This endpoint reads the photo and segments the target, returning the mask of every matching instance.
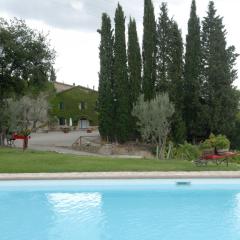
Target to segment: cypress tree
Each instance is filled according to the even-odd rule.
[[[182,95],[183,91],[183,42],[180,30],[177,23],[173,19],[169,19],[168,14],[167,3],[162,3],[160,10],[161,10],[157,26],[157,75],[156,90],[159,92],[168,92],[170,99],[175,105],[178,109],[182,107],[183,103],[183,99]]]
[[[108,140],[113,140],[114,130],[114,120],[113,116],[114,110],[113,87],[113,39],[114,41],[113,35],[113,31],[111,25],[111,21],[109,17],[106,13],[103,13],[102,18],[102,23],[101,30],[97,30],[101,35],[101,41],[99,49],[100,51],[99,55],[100,59],[99,87],[98,101],[99,121],[99,131],[103,139]]]
[[[176,109],[172,121],[172,130],[171,134],[174,142],[178,143],[182,143],[185,139],[185,126],[182,115],[183,103],[183,43],[181,33],[176,22],[172,19],[169,19],[167,5],[166,3],[162,3],[160,10],[160,15],[158,20],[157,29],[157,74],[156,91],[161,92],[168,92],[170,100],[174,103]]]
[[[137,33],[136,24],[135,20],[130,18],[130,21],[128,27],[128,67],[129,85],[129,89],[130,97],[129,101],[130,105],[130,116],[132,111],[133,106],[136,102],[141,92],[141,56],[139,43]],[[132,134],[132,137],[136,137],[136,118],[132,117],[130,125]]]
[[[157,56],[156,54],[157,61],[156,65],[157,72],[156,87],[156,91],[159,92],[167,92],[169,87],[169,83],[168,68],[170,60],[170,50],[171,28],[171,22],[168,16],[168,13],[167,4],[163,2],[160,8],[160,13],[157,25]]]
[[[172,103],[174,103],[176,109],[173,117],[172,126],[172,136],[175,143],[183,143],[185,139],[185,125],[183,121],[183,42],[180,29],[179,30],[178,25],[175,21],[171,20],[171,25],[169,43],[169,62],[167,67],[168,69],[167,73],[169,80],[169,85],[168,89],[169,97]]]
[[[149,100],[153,98],[155,93],[156,71],[156,25],[154,12],[154,8],[151,0],[145,0],[144,3],[144,10],[143,31],[143,48],[142,52],[143,64],[143,81],[142,86],[144,95],[146,100]]]
[[[115,31],[114,54],[114,66],[113,70],[114,74],[114,90],[115,94],[114,98],[115,102],[115,132],[116,140],[120,142],[124,142],[128,140],[129,132],[129,112],[130,114],[129,105],[129,89],[127,63],[127,58],[125,36],[125,18],[124,13],[119,3],[115,13]]]
[[[201,98],[201,48],[200,31],[200,22],[196,12],[196,5],[195,0],[192,1],[191,9],[190,18],[188,22],[188,33],[186,37],[186,51],[185,55],[184,78],[184,118],[187,129],[188,140],[194,141],[197,136],[203,135],[202,130],[200,129],[204,129],[201,122],[203,115],[202,116]]]
[[[232,84],[236,77],[236,72],[234,69],[234,65],[237,55],[235,54],[233,45],[227,49],[226,38],[226,33],[225,28],[222,22],[222,18],[216,14],[216,10],[213,1],[210,1],[207,16],[204,18],[202,32],[202,60],[203,62],[202,69],[204,84],[204,99],[206,103],[207,114],[208,118],[207,125],[208,134],[211,132],[216,133],[220,133],[228,135],[232,130],[234,126],[235,118],[237,112],[238,100],[235,96],[236,96],[234,88]]]
[[[50,81],[52,82],[56,82],[57,77],[56,76],[55,70],[52,66],[50,74]]]
[[[170,98],[170,99],[175,105],[178,109],[182,109],[183,103],[183,99],[182,95],[183,91],[183,42],[182,38],[181,33],[176,22],[172,20],[171,25],[170,35],[169,48],[169,62],[167,68],[168,66],[168,77],[171,85],[168,90]]]

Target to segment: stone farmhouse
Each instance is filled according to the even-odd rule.
[[[59,128],[64,127],[72,127],[75,129],[85,129],[91,126],[97,126],[98,124],[97,102],[98,92],[92,89],[81,86],[70,85],[58,82],[53,82],[56,90],[56,95],[51,101],[51,115],[59,120],[57,124]]]

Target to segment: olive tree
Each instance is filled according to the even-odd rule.
[[[39,123],[46,123],[48,120],[48,116],[49,104],[47,98],[44,94],[40,94],[39,96],[34,98],[34,97],[25,96],[18,100],[9,100],[8,105],[8,109],[7,109],[9,117],[9,128],[14,130],[25,131],[28,129],[28,131],[36,130],[38,122]]]
[[[153,99],[149,101],[144,101],[144,97],[142,94],[139,98],[133,109],[132,115],[138,118],[137,123],[143,139],[146,141],[150,141],[157,145],[157,158],[164,159],[164,154],[167,138],[168,135],[171,129],[171,118],[174,112],[174,105],[170,102],[168,94],[163,93],[158,95]]]
[[[9,117],[7,105],[7,101],[1,101],[0,104],[0,146],[3,146],[5,142],[6,135],[8,127]]]
[[[5,139],[8,127],[9,115],[9,99],[19,98],[22,96],[31,94],[37,96],[40,92],[49,90],[49,88],[53,88],[53,84],[48,81],[50,80],[54,81],[54,72],[53,65],[55,61],[55,51],[51,46],[48,35],[30,28],[23,20],[16,19],[6,20],[0,17],[0,146],[4,144],[4,139]]]

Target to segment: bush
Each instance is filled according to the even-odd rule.
[[[240,156],[239,155],[235,155],[237,156],[234,156],[230,158],[229,159],[230,162],[240,164]]]
[[[230,142],[227,138],[227,137],[223,135],[219,135],[216,137],[215,144],[215,148],[218,149],[229,149],[230,147]]]
[[[200,144],[200,148],[201,150],[216,149],[229,149],[230,145],[230,141],[228,140],[226,136],[222,135],[218,135],[216,136],[213,134],[211,134],[208,139],[207,139],[202,143]]]
[[[190,144],[186,142],[184,144],[180,144],[176,149],[175,147],[174,154],[174,158],[178,159],[191,161],[196,159],[199,158],[200,154],[200,151],[198,146]]]
[[[202,150],[206,150],[213,149],[213,147],[212,143],[210,139],[206,139],[203,143],[200,144],[200,149]]]

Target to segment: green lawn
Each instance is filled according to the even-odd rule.
[[[89,172],[112,171],[206,171],[235,170],[240,170],[240,165],[232,162],[228,167],[224,164],[220,166],[216,166],[215,164],[210,164],[206,167],[197,167],[192,163],[187,161],[171,160],[166,161],[146,159],[116,159],[105,157],[90,157],[60,154],[49,152],[44,152],[30,151],[22,152],[21,150],[4,148],[0,148],[0,173],[27,173],[50,172]]]

